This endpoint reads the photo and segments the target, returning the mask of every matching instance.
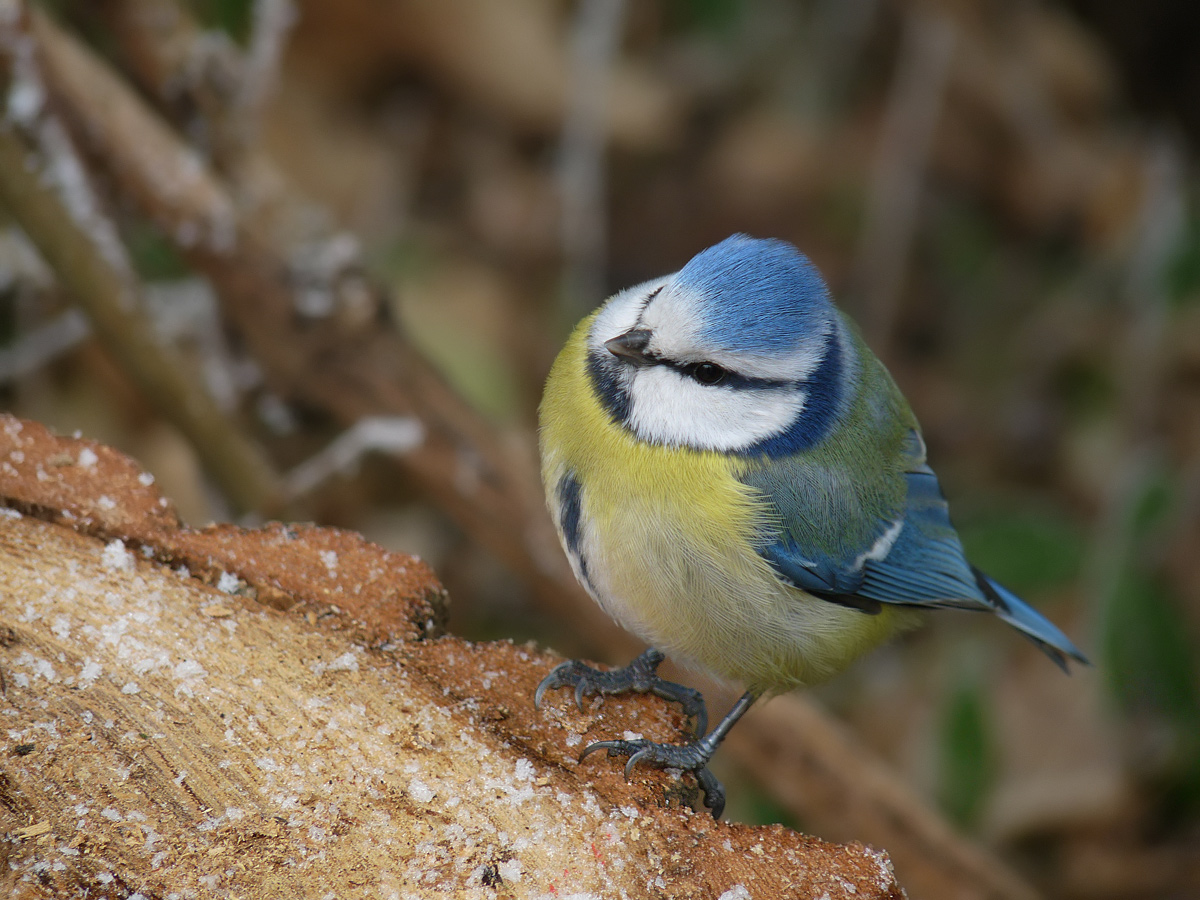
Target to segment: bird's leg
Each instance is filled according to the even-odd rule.
[[[757,699],[757,695],[747,691],[710,733],[686,745],[659,744],[645,739],[635,740],[616,740],[595,742],[586,747],[581,755],[580,760],[597,750],[607,750],[609,756],[625,755],[629,757],[625,770],[627,780],[637,764],[645,763],[662,768],[675,768],[694,773],[705,796],[704,803],[711,811],[714,818],[719,818],[725,805],[725,796],[723,787],[707,768],[707,764],[731,728]]]
[[[656,648],[649,648],[625,667],[607,671],[597,670],[579,661],[564,662],[549,673],[538,686],[534,697],[535,708],[539,707],[546,690],[574,686],[576,706],[582,711],[584,697],[595,694],[612,695],[627,693],[650,693],[681,705],[685,714],[695,721],[695,737],[699,738],[707,730],[707,712],[702,694],[689,687],[663,679],[657,675],[657,669],[666,656]]]

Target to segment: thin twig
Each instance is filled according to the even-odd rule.
[[[263,108],[276,87],[281,63],[288,36],[299,15],[292,0],[254,0],[251,33],[235,105],[242,119],[241,138],[247,146],[256,140]]]
[[[864,312],[861,320],[870,343],[885,358],[895,324],[907,262],[916,230],[920,200],[934,128],[940,112],[956,37],[952,22],[934,13],[911,11],[904,30],[899,62],[888,103],[876,156],[864,226],[856,255],[850,294]]]
[[[84,313],[77,309],[70,309],[23,335],[10,346],[0,349],[0,383],[18,380],[36,371],[85,340],[91,333],[90,323]]]
[[[604,163],[607,130],[606,105],[610,73],[618,47],[624,15],[624,0],[583,0],[578,7],[572,38],[572,86],[567,113],[563,123],[558,176],[561,200],[561,237],[564,260],[564,303],[575,319],[602,299],[607,250]]]
[[[405,454],[420,446],[424,439],[424,431],[419,421],[409,417],[394,418],[380,417],[362,418],[319,452],[294,468],[287,474],[286,485],[289,497],[301,497],[336,475],[351,471],[368,453]]]

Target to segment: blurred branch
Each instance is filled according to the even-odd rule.
[[[854,263],[851,296],[864,312],[860,319],[869,342],[885,360],[897,318],[907,261],[915,234],[924,179],[934,131],[940,112],[956,38],[955,25],[938,14],[915,10],[908,13],[900,50],[900,56],[883,122],[867,204],[866,219]]]
[[[610,73],[619,44],[624,13],[624,0],[583,0],[578,7],[572,37],[572,82],[567,113],[563,123],[559,177],[561,200],[561,231],[564,260],[564,300],[574,319],[590,309],[603,297],[607,242],[607,221],[604,176],[606,126],[605,111]]]
[[[104,214],[85,167],[64,125],[48,104],[36,47],[28,31],[28,13],[20,6],[0,24],[0,51],[3,55],[0,91],[9,97],[8,115],[0,132],[0,197],[89,317],[98,336],[144,392],[193,445],[206,467],[234,503],[245,510],[266,507],[279,488],[273,471],[256,446],[241,436],[203,388],[184,360],[171,347],[159,341],[141,303],[141,287],[113,222]]]
[[[832,721],[814,705],[793,695],[774,699],[768,706],[751,711],[726,741],[725,748],[735,754],[750,777],[803,822],[820,819],[823,837],[865,840],[887,850],[896,867],[898,878],[915,897],[952,897],[961,900],[1032,900],[1038,893],[989,853],[963,839],[882,762],[865,750],[843,726]]]
[[[0,349],[0,384],[20,379],[39,369],[89,336],[91,329],[88,317],[78,309],[69,309],[47,322],[22,335],[12,346]]]
[[[1181,151],[1171,139],[1160,135],[1146,154],[1142,205],[1133,227],[1131,252],[1123,296],[1131,321],[1116,369],[1121,390],[1117,412],[1119,446],[1114,448],[1113,475],[1100,513],[1084,580],[1090,596],[1097,598],[1097,608],[1102,618],[1113,604],[1122,574],[1130,560],[1135,534],[1135,511],[1164,455],[1155,422],[1162,382],[1168,299],[1163,277],[1172,252],[1178,247],[1185,228],[1184,191],[1184,164]]]
[[[247,145],[255,143],[263,108],[276,85],[283,53],[288,35],[296,20],[297,12],[292,0],[255,0],[253,7],[252,29],[235,105],[243,120],[242,139]]]
[[[296,497],[309,493],[322,483],[337,475],[353,468],[370,452],[403,454],[419,447],[425,436],[420,422],[410,418],[391,418],[371,417],[361,419],[315,455],[296,467],[287,475],[286,485],[289,496]]]

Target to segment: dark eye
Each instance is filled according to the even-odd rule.
[[[710,386],[718,385],[726,379],[729,371],[713,363],[703,362],[689,367],[688,374],[699,383]]]

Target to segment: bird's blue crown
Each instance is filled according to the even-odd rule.
[[[675,280],[675,287],[694,293],[704,305],[703,338],[724,349],[757,352],[785,352],[794,348],[799,340],[825,330],[832,310],[827,286],[814,265],[792,245],[782,240],[753,238],[743,234],[736,234],[694,256],[678,273]]]

